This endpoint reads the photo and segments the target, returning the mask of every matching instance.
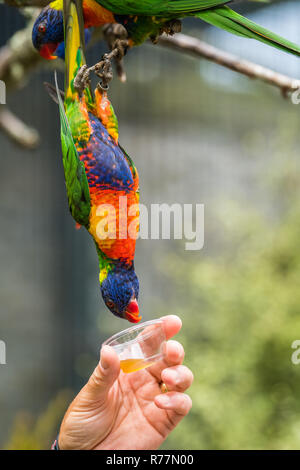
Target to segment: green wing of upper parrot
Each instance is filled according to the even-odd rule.
[[[300,46],[274,33],[237,13],[225,5],[229,1],[219,0],[118,0],[97,0],[97,2],[115,14],[120,15],[154,16],[168,19],[182,18],[188,16],[193,16],[201,18],[204,21],[238,36],[255,39],[276,48],[300,56]]]
[[[91,207],[90,200],[90,195],[88,183],[85,171],[84,164],[80,161],[77,150],[75,146],[70,128],[58,87],[56,74],[55,76],[55,80],[58,99],[61,128],[61,140],[63,159],[63,163],[69,208],[73,217],[78,224],[83,225],[87,227],[89,223],[89,216]]]
[[[258,25],[254,22],[242,16],[226,6],[215,9],[199,12],[194,15],[200,18],[206,22],[218,27],[231,33],[248,38],[252,38],[276,48],[300,56],[300,48],[297,44],[293,43],[270,31]]]
[[[98,3],[114,13],[121,15],[137,15],[156,16],[169,17],[173,15],[178,15],[182,14],[183,16],[188,13],[211,8],[228,3],[231,0],[98,0]]]

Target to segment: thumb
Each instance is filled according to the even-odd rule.
[[[88,395],[89,399],[93,400],[98,401],[102,399],[104,400],[113,384],[118,377],[120,372],[120,362],[117,354],[114,349],[109,346],[103,346],[101,350],[100,356],[100,360],[98,364],[85,387],[85,391]]]

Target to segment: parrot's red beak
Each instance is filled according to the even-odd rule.
[[[58,46],[58,44],[50,43],[52,44],[45,44],[39,51],[40,55],[44,58],[48,60],[52,60],[57,58],[57,56],[53,55]]]
[[[139,307],[136,299],[132,300],[131,300],[129,304],[125,313],[126,317],[126,319],[132,323],[138,323],[142,318],[141,314],[140,316],[139,313]]]

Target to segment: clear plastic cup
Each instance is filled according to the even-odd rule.
[[[113,348],[119,356],[121,369],[126,373],[134,372],[143,369],[152,365],[164,357],[165,351],[166,337],[162,320],[152,320],[127,329],[116,334],[104,342],[103,345],[107,345]]]

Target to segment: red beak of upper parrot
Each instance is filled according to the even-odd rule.
[[[43,45],[39,52],[41,56],[48,60],[52,60],[57,58],[57,56],[53,55],[58,46],[58,44],[52,43],[48,44]]]
[[[126,319],[132,323],[138,323],[142,318],[141,314],[140,316],[139,313],[139,307],[136,299],[134,299],[130,301],[130,302],[125,313]]]

